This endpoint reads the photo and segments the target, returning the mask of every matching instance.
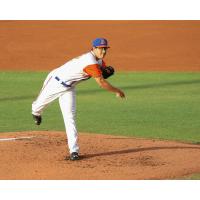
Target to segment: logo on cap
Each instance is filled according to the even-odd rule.
[[[107,41],[106,43],[105,39],[101,39],[101,44],[103,45],[107,45]]]

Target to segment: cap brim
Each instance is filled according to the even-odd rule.
[[[110,46],[100,45],[102,46],[94,46],[97,47],[103,47],[110,48]]]

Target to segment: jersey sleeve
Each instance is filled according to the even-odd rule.
[[[99,70],[98,64],[92,64],[94,65],[89,65],[84,68],[83,71],[89,75],[89,76],[93,77],[97,77],[101,76],[101,73],[102,75],[100,68]]]

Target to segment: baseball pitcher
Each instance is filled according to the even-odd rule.
[[[97,83],[100,87],[116,94],[117,97],[124,98],[125,96],[124,92],[118,88],[111,85],[106,79],[114,74],[114,68],[106,65],[103,59],[105,56],[109,47],[106,38],[96,38],[92,43],[92,47],[91,51],[73,59],[67,62],[60,67],[55,69],[49,73],[37,98],[32,104],[32,114],[36,125],[40,125],[42,121],[42,113],[47,106],[52,102],[58,98],[64,121],[68,141],[68,145],[70,153],[70,160],[74,161],[79,159],[79,154],[78,137],[75,120],[76,106],[76,99],[75,86],[79,83],[92,77],[96,80]]]

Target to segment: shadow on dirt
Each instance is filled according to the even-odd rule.
[[[166,149],[171,150],[178,149],[178,150],[182,149],[182,150],[186,149],[190,149],[199,150],[200,152],[200,147],[194,147],[174,146],[172,147],[155,147],[141,148],[137,148],[124,150],[114,151],[100,153],[92,154],[86,154],[81,156],[81,158],[86,159],[87,159],[95,157],[107,156],[116,155],[125,154],[141,152],[147,151],[164,150],[168,150]]]

